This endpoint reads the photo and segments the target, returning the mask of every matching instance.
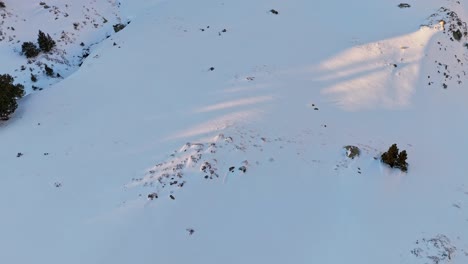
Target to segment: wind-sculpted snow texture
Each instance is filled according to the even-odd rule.
[[[468,75],[467,0],[434,0],[407,2],[359,0],[229,1],[198,0],[50,1],[40,2],[4,0],[5,8],[0,8],[0,73],[8,73],[25,86],[28,95],[18,101],[19,107],[9,120],[0,123],[0,263],[96,264],[159,263],[299,263],[468,264],[468,180],[466,171],[468,142]],[[38,29],[50,35],[58,44],[52,51],[28,60],[21,52],[22,42],[37,40]],[[408,172],[392,169],[379,159],[393,143],[408,153]],[[46,76],[45,64],[60,75]]]

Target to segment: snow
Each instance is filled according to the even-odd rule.
[[[3,50],[2,55],[8,63],[1,63],[0,71],[15,76],[16,81],[24,84],[26,93],[33,92],[32,85],[43,89],[60,81],[61,77],[51,78],[46,76],[42,64],[47,64],[53,68],[55,73],[59,73],[63,77],[67,77],[77,69],[82,61],[83,56],[88,50],[114,32],[112,25],[119,23],[124,23],[118,8],[118,2],[114,0],[102,1],[93,0],[85,1],[64,1],[50,0],[45,2],[11,1],[5,1],[6,8],[1,10],[2,21],[0,27],[0,50]],[[57,41],[54,54],[41,54],[28,62],[24,56],[20,56],[22,43],[29,41],[36,43],[39,29],[43,31]],[[32,73],[38,77],[38,83],[33,83],[29,78]],[[21,70],[21,66],[25,66],[26,70]]]
[[[466,71],[468,51],[463,45],[468,39],[451,42],[449,32],[440,28],[441,6],[449,7],[465,22],[467,1],[413,1],[410,8],[400,9],[396,1],[381,2],[362,0],[351,2],[335,0],[317,3],[301,0],[285,2],[272,0],[221,2],[212,0],[196,1],[121,1],[93,1],[86,4],[111,21],[96,29],[81,30],[72,47],[59,46],[73,62],[62,79],[43,79],[43,84],[52,86],[21,99],[19,108],[9,121],[0,124],[0,210],[0,262],[6,263],[397,263],[441,263],[466,263],[468,251],[468,187],[465,152],[468,146]],[[37,11],[35,27],[27,30],[17,21],[18,40],[31,39],[39,28],[56,37],[64,25],[72,31],[71,21],[84,16],[79,0],[49,2],[61,8],[66,4],[77,8],[63,24],[45,23],[48,13],[35,5],[5,0],[8,12],[27,18]],[[27,82],[29,74],[14,72],[26,59],[14,51],[15,44],[0,41],[1,71],[18,74],[17,80]],[[377,159],[393,143],[408,151],[408,174],[388,168]],[[78,44],[83,40],[95,44],[80,68],[73,57],[82,51]],[[343,148],[346,144],[360,147],[361,156],[349,160]],[[132,21],[125,29],[114,35],[112,25],[120,21]],[[159,198],[147,199],[154,192]]]

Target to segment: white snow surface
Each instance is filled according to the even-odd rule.
[[[1,30],[17,37],[0,42],[1,72],[15,75],[29,90],[10,120],[0,123],[0,263],[96,264],[105,263],[331,263],[453,263],[468,263],[468,178],[467,174],[468,124],[468,59],[467,36],[451,41],[450,25],[462,29],[468,19],[468,0],[409,0],[410,8],[398,8],[399,1],[238,0],[234,1],[140,0],[46,1],[61,10],[58,20],[35,1],[4,0],[9,17],[2,19]],[[62,52],[70,65],[55,63],[63,78],[41,77],[39,83],[49,88],[32,93],[28,70],[18,70],[27,60],[20,53],[22,41],[35,40],[39,29],[58,39],[61,31],[74,32],[72,43],[59,42],[53,56]],[[408,152],[409,171],[405,173],[382,164],[378,158],[393,142]],[[89,25],[75,32],[72,22],[89,20],[100,21],[97,27]],[[361,155],[350,160],[346,154],[345,145],[359,146]],[[78,68],[83,49],[79,42],[85,42],[91,53]],[[112,24],[132,22],[118,34],[113,32]],[[444,30],[438,22],[443,18],[447,23]],[[36,59],[47,64],[45,54]],[[32,63],[35,73],[42,67]],[[15,34],[5,29],[13,25]]]

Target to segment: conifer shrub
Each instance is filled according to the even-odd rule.
[[[31,72],[31,74],[30,78],[32,82],[37,82],[37,77],[33,74]]]
[[[52,68],[51,68],[46,64],[44,64],[44,67],[46,75],[52,77],[54,76],[54,72]]]
[[[44,52],[50,52],[55,45],[56,45],[55,41],[51,38],[49,34],[46,35],[45,33],[40,30],[39,31],[38,35],[38,39],[37,41],[39,45],[39,48]]]
[[[113,28],[115,32],[116,33],[120,31],[126,27],[126,25],[120,23],[118,24],[113,25]]]
[[[20,84],[13,84],[14,79],[11,75],[7,74],[2,74],[0,77],[0,120],[8,120],[10,115],[16,110],[17,106],[17,99],[21,98],[24,94],[24,86]]]
[[[453,38],[458,41],[460,41],[463,36],[462,32],[458,29],[457,31],[453,31]]]
[[[6,6],[4,2],[2,1],[0,1],[0,8],[5,8]]]
[[[32,42],[24,42],[22,45],[22,51],[24,55],[28,58],[32,58],[38,56],[40,52],[40,49]]]
[[[384,163],[388,165],[392,168],[398,168],[405,172],[407,171],[408,167],[407,158],[407,154],[406,150],[399,152],[399,150],[397,146],[397,144],[394,144],[389,147],[388,151],[383,153],[381,156],[381,161]]]

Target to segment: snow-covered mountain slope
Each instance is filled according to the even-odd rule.
[[[122,1],[118,17],[132,20],[127,27],[95,47],[81,68],[50,88],[23,98],[17,111],[9,121],[0,124],[0,209],[0,259],[2,263],[369,263],[465,263],[468,259],[468,183],[465,151],[468,147],[467,88],[467,36],[453,41],[453,30],[466,28],[468,1],[412,1],[409,8],[398,8],[398,1],[283,1],[263,0],[213,1]],[[382,164],[377,158],[393,143],[408,151],[409,170],[406,174]],[[355,145],[361,149],[361,155],[352,160],[346,156],[345,145]],[[1,67],[16,67],[17,57]]]
[[[10,74],[15,77],[17,82],[24,84],[26,93],[46,88],[58,82],[67,77],[75,71],[93,48],[103,40],[114,34],[113,25],[130,22],[127,18],[122,18],[119,8],[119,2],[114,0],[100,1],[95,0],[83,1],[64,1],[51,0],[47,1],[3,1],[6,7],[0,9],[0,15],[2,19],[0,23],[0,53],[3,61],[0,65],[0,72]],[[57,45],[52,53],[46,54],[42,53],[36,58],[27,59],[21,52],[22,43],[30,41],[37,43],[39,29],[51,36],[55,40]],[[44,70],[44,63],[55,71],[54,77],[47,76]],[[31,75],[36,76],[37,82],[31,81]]]

